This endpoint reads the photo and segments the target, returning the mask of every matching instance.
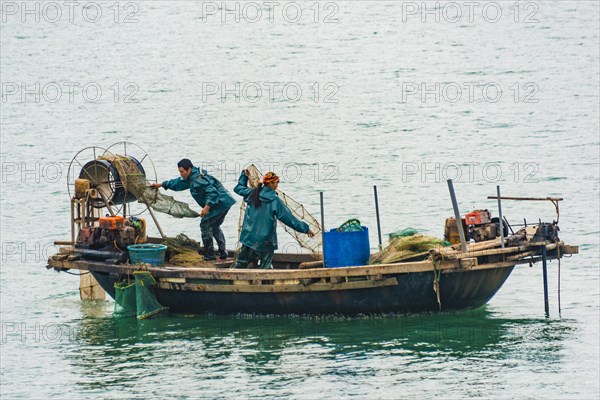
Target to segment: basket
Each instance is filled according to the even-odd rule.
[[[144,263],[148,263],[155,267],[163,265],[167,246],[160,244],[138,244],[134,245],[127,246],[128,251],[131,264]]]

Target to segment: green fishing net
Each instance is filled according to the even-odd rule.
[[[417,234],[418,234],[418,230],[409,227],[389,234],[389,240],[391,240],[397,237],[404,237],[413,236]]]
[[[139,321],[160,313],[169,309],[160,304],[151,290],[150,287],[157,283],[148,271],[136,271],[134,274],[135,278],[134,282],[119,282],[115,284],[115,301],[114,314],[118,317],[125,317],[136,316]]]
[[[339,232],[351,232],[364,231],[364,229],[358,219],[349,219],[337,228],[338,233]]]
[[[135,283],[125,282],[118,282],[114,284],[115,292],[115,299],[114,312],[115,316],[124,317],[137,316],[136,295]]]
[[[145,176],[140,170],[136,162],[129,157],[113,156],[103,156],[99,158],[110,161],[116,168],[121,180],[123,187],[137,198],[139,202],[145,204],[155,210],[179,218],[195,218],[201,216],[197,212],[191,209],[188,204],[176,200],[171,196],[166,195],[151,187]]]
[[[168,308],[161,305],[149,288],[157,283],[148,271],[134,271],[136,290],[136,296],[137,318],[142,320],[167,310]]]

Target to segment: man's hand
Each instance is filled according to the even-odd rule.
[[[152,188],[156,188],[157,189],[162,187],[162,183],[154,183],[150,185]]]
[[[202,217],[206,216],[209,212],[210,208],[210,206],[206,205],[208,206],[206,206],[201,210],[200,215]]]
[[[307,233],[308,236],[311,237],[311,238],[315,236],[314,232],[311,232],[313,231],[309,229]]]

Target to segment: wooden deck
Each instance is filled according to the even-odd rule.
[[[339,283],[339,279],[358,278],[373,281],[384,279],[386,275],[404,274],[439,271],[443,273],[513,267],[518,264],[527,263],[534,263],[541,260],[541,246],[545,244],[549,260],[559,258],[565,254],[577,254],[578,246],[569,246],[562,242],[550,244],[544,243],[527,246],[482,250],[465,253],[447,251],[436,253],[442,258],[434,264],[433,260],[336,268],[286,269],[238,269],[226,268],[232,261],[214,262],[215,268],[199,267],[184,267],[167,264],[163,266],[145,268],[139,265],[123,264],[117,265],[85,260],[69,260],[69,255],[75,251],[71,248],[63,248],[61,254],[50,257],[48,265],[58,271],[73,269],[85,271],[90,270],[107,273],[115,273],[121,275],[131,275],[137,270],[146,269],[163,282],[178,282],[177,279],[225,280],[238,283],[246,282],[256,285],[263,281],[275,281],[281,285],[293,285],[303,280],[318,279],[325,283]],[[293,264],[315,259],[309,255],[293,254],[277,254],[278,262]],[[493,258],[493,261],[481,263],[482,258]]]

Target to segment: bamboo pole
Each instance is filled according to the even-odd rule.
[[[165,239],[166,237],[166,236],[163,231],[151,207],[148,204],[148,210],[158,230],[162,238]]]
[[[499,198],[503,200],[507,200],[528,201],[563,201],[563,198],[549,197],[525,197],[505,196],[501,196],[497,195],[499,196],[489,196],[486,198],[491,199],[497,199]]]

